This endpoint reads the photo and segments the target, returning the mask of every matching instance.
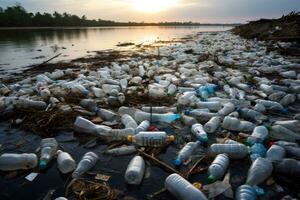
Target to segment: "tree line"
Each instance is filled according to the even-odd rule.
[[[43,14],[39,12],[35,13],[27,12],[19,3],[14,6],[8,7],[4,9],[0,7],[0,27],[44,27],[67,26],[155,26],[159,25],[164,26],[170,26],[193,25],[205,25],[203,24],[190,22],[162,22],[158,23],[130,22],[117,22],[109,20],[104,20],[100,19],[96,20],[95,19],[91,20],[84,15],[80,17],[79,16],[70,14],[65,12],[61,14],[62,13],[54,12],[53,14],[47,13],[43,13]],[[206,25],[221,25],[219,24],[204,24]],[[231,23],[226,25],[232,25]]]

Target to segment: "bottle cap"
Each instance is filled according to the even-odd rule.
[[[206,142],[208,141],[208,137],[206,136],[205,136],[201,138],[201,141]]]
[[[42,170],[46,169],[47,165],[47,163],[43,160],[41,160],[39,164],[39,168]]]
[[[248,146],[252,146],[254,143],[254,142],[252,137],[248,137],[246,141],[246,145]]]
[[[265,127],[269,130],[267,131],[271,131],[272,127],[271,125],[265,125]]]
[[[175,158],[174,164],[177,166],[181,165],[182,163],[180,159],[178,157],[176,160]]]
[[[128,134],[127,139],[130,143],[131,142],[133,141],[133,137],[135,136],[129,135]]]
[[[192,184],[194,185],[193,186],[200,190],[202,188],[202,184],[200,182],[196,182]]]
[[[207,180],[208,180],[209,183],[212,183],[216,181],[215,177],[212,175],[210,175]]]
[[[188,116],[189,114],[190,116],[190,110],[187,110],[183,113]]]
[[[283,108],[282,111],[282,113],[286,114],[288,112],[288,108]]]
[[[168,136],[167,140],[170,142],[175,141],[175,136],[171,135],[172,136]]]

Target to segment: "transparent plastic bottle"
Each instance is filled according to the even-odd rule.
[[[208,141],[207,133],[204,130],[202,125],[198,123],[193,125],[192,124],[191,131],[199,141],[206,142]]]
[[[195,151],[197,148],[201,143],[198,141],[196,142],[190,142],[185,145],[179,152],[177,157],[174,162],[175,165],[178,166],[185,162]]]
[[[196,91],[199,96],[200,96],[203,101],[204,101],[208,100],[206,99],[209,98],[210,95],[206,87],[204,86],[200,86]]]
[[[104,154],[116,156],[129,155],[135,153],[137,150],[135,146],[121,146],[123,147],[113,148],[115,149],[110,149],[104,152],[106,153]]]
[[[247,144],[252,145],[255,143],[261,143],[265,141],[268,137],[268,132],[269,132],[267,128],[264,126],[256,126],[253,131],[251,135],[247,139]]]
[[[239,119],[227,116],[226,116],[223,121],[222,126],[225,129],[233,131],[238,131],[251,132],[255,128],[255,124],[252,123],[247,121],[240,121]]]
[[[280,101],[280,104],[284,106],[288,106],[290,104],[295,102],[296,100],[296,95],[294,94],[287,94],[287,95],[283,97]]]
[[[222,108],[222,104],[218,101],[208,101],[206,102],[200,101],[196,103],[196,106],[199,108],[206,108],[210,110],[211,111],[218,111]]]
[[[220,127],[222,119],[220,118],[222,117],[216,116],[214,117],[212,117],[204,126],[204,130],[208,133],[213,133]]]
[[[268,150],[266,153],[266,159],[267,157],[270,161],[274,162],[278,162],[282,160],[283,159],[284,159],[286,153],[284,148],[280,146],[276,145],[272,145]]]
[[[117,117],[116,113],[113,112],[102,108],[98,108],[97,111],[97,115],[103,119],[103,120],[108,121],[112,121],[116,119]]]
[[[253,121],[257,122],[261,121],[265,121],[269,118],[268,117],[259,112],[256,111],[251,109],[245,108],[243,108],[239,110],[239,113],[244,119]]]
[[[205,123],[209,121],[212,117],[218,116],[218,114],[217,113],[213,113],[205,111],[200,111],[194,110],[196,111],[185,111],[186,116],[187,115],[190,115],[194,117],[199,121],[201,122],[205,122]]]
[[[95,166],[99,158],[95,153],[91,152],[86,152],[88,153],[85,153],[81,160],[78,164],[76,169],[75,170],[72,174],[72,178],[75,179],[77,179],[82,175],[91,169]]]
[[[40,144],[41,154],[39,165],[40,170],[41,169],[45,169],[46,168],[48,164],[52,159],[55,155],[58,149],[58,144],[55,138],[44,138],[46,139],[42,139]]]
[[[135,156],[130,162],[125,173],[125,179],[127,184],[135,185],[139,185],[142,181],[144,176],[145,168],[145,163],[142,157],[140,156]]]
[[[97,125],[88,120],[84,118],[79,116],[80,117],[77,117],[75,122],[74,125],[74,130],[75,132],[79,132],[96,135],[97,136],[101,136],[106,135],[112,130],[110,127],[102,125]]]
[[[276,173],[280,173],[294,178],[299,178],[300,176],[300,161],[294,159],[288,158],[284,159],[282,161],[275,165],[274,169]]]
[[[198,123],[196,119],[193,117],[185,115],[182,115],[181,117],[181,121],[184,125],[189,126],[194,125],[192,124]]]
[[[295,147],[299,147],[299,145],[297,143],[284,141],[280,140],[275,142],[274,143],[274,144],[284,147],[289,147],[287,146]]]
[[[80,106],[86,109],[91,112],[96,112],[98,108],[97,107],[97,103],[92,99],[84,99],[80,101]]]
[[[117,140],[127,140],[128,136],[134,135],[135,133],[135,129],[131,128],[126,128],[124,129],[113,129],[109,132],[110,133],[106,135],[106,138],[112,140],[112,141]]]
[[[164,114],[148,113],[140,111],[137,111],[135,114],[135,119],[137,122],[141,122],[145,120],[147,120],[151,122],[163,122],[170,123],[178,119],[180,119],[180,115],[178,114],[168,113]]]
[[[47,106],[47,104],[43,101],[36,101],[23,98],[16,98],[15,103],[14,101],[14,105],[17,107],[15,108],[28,109],[45,110]]]
[[[59,197],[54,200],[69,200],[67,198],[63,197]]]
[[[254,110],[261,113],[265,113],[266,111],[266,109],[264,105],[260,103],[256,103],[256,104],[253,108]]]
[[[69,153],[58,150],[57,153],[57,159],[58,169],[64,174],[72,172],[76,167],[76,163]]]
[[[259,143],[254,143],[256,144],[252,145],[250,149],[251,153],[250,157],[252,161],[252,162],[256,160],[259,157],[265,157],[267,150],[263,144]]]
[[[189,182],[179,175],[174,173],[168,176],[165,181],[165,187],[172,195],[178,199],[183,200],[207,200],[207,198],[199,189],[194,186]]]
[[[283,126],[279,125],[275,125],[271,127],[270,128],[270,137],[274,139],[281,140],[289,141],[290,142],[294,142],[298,140],[300,140],[300,134],[295,133],[289,129],[288,129]]]
[[[160,146],[168,142],[171,142],[175,140],[175,137],[173,136],[168,136],[166,132],[141,132],[133,136],[128,136],[128,141],[132,142],[138,145],[139,146],[150,146],[155,147]]]
[[[287,111],[287,109],[286,109],[279,103],[274,101],[266,100],[259,99],[254,102],[261,104],[262,104],[266,107],[265,108],[270,110],[277,111],[284,113],[288,112]]]
[[[246,185],[242,185],[238,187],[236,191],[235,199],[238,200],[256,200],[257,198],[257,196],[255,190],[252,186]]]
[[[225,104],[224,105],[222,109],[218,111],[218,114],[222,116],[226,116],[235,110],[235,105],[233,103],[229,102]]]
[[[151,112],[153,113],[164,114],[162,113],[175,112],[173,113],[177,112],[177,108],[175,107],[174,107],[158,106],[156,107],[142,107],[141,110],[145,112],[151,113]]]
[[[249,154],[249,150],[247,146],[244,145],[239,143],[240,144],[212,144],[209,148],[209,154],[213,156],[224,153],[228,155],[229,158],[236,159],[240,159],[245,157]]]
[[[300,155],[300,148],[299,147],[289,146],[285,146],[284,148],[287,154],[292,155],[290,156],[298,157],[299,159]]]
[[[0,170],[5,171],[10,171],[19,170],[23,169],[23,170],[27,169],[31,169],[36,167],[38,163],[38,159],[36,155],[37,154],[29,153],[18,154],[12,153],[5,153],[0,156]]]
[[[226,139],[224,143],[225,144],[242,144],[234,140],[230,139]]]
[[[145,120],[141,122],[135,130],[135,134],[136,134],[143,131],[147,131],[150,126],[150,122],[147,120]]]
[[[124,124],[125,128],[131,128],[136,129],[138,126],[136,122],[130,115],[126,114],[124,115],[122,115],[121,120],[122,123]]]
[[[167,94],[172,96],[173,95],[176,93],[177,89],[176,85],[172,84],[171,83],[168,87]]]
[[[246,179],[246,184],[251,186],[255,186],[262,183],[263,182],[271,175],[273,170],[273,166],[272,163],[268,159],[259,157],[261,158],[257,158],[252,164],[248,172],[247,181]]]
[[[225,154],[219,154],[217,156],[209,167],[208,170],[209,175],[208,180],[211,183],[216,181],[223,177],[226,172],[229,165],[229,157]]]
[[[277,121],[273,124],[276,125],[280,125],[288,129],[289,129],[294,132],[299,132],[300,130],[300,121],[298,120],[288,120],[284,121]]]

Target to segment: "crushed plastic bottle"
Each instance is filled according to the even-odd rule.
[[[241,121],[237,118],[229,117],[228,116],[224,118],[222,125],[223,128],[229,130],[234,131],[238,131],[251,132],[255,128],[255,124],[252,123],[247,121]]]
[[[180,151],[178,154],[178,155],[174,162],[175,165],[178,166],[185,162],[195,151],[197,148],[201,143],[198,141],[196,142],[190,142],[185,145]]]
[[[236,191],[235,199],[238,200],[256,200],[257,198],[257,196],[255,190],[252,186],[246,185],[242,185],[238,187]]]
[[[213,117],[204,125],[204,130],[208,133],[213,133],[220,127],[222,119],[221,121],[221,117],[217,116]]]
[[[135,153],[137,150],[135,146],[123,146],[121,147],[110,149],[104,152],[105,154],[110,155],[116,156],[129,155]]]
[[[136,122],[130,115],[126,114],[121,117],[121,121],[125,126],[125,128],[131,128],[136,129],[138,126]]]
[[[37,166],[38,162],[38,158],[37,158],[36,154],[30,153],[17,154],[11,153],[5,153],[0,156],[0,170],[5,171],[23,170],[35,168]]]
[[[254,102],[264,105],[266,109],[270,110],[277,111],[284,113],[287,113],[287,109],[283,107],[280,103],[273,101],[267,100],[263,100],[259,99]]]
[[[278,162],[282,160],[285,156],[286,152],[285,154],[285,149],[283,147],[276,145],[272,145],[268,150],[266,154],[266,159],[267,157],[270,161],[274,162]]]
[[[229,165],[229,157],[225,154],[219,154],[217,156],[209,167],[208,170],[209,175],[208,180],[211,183],[222,178],[226,172]]]
[[[79,116],[80,117],[77,117],[75,122],[74,125],[74,130],[75,132],[91,134],[98,136],[101,136],[106,135],[113,129],[107,126],[101,125],[97,125],[88,120],[84,118]]]
[[[72,157],[71,156],[71,155],[66,152],[64,152],[60,150],[58,150],[57,153],[57,159],[58,169],[64,174],[72,172],[76,167],[76,163]]]
[[[229,102],[225,104],[224,105],[222,109],[218,111],[218,114],[222,116],[226,116],[231,113],[235,110],[235,105],[233,103]]]
[[[199,141],[206,142],[208,141],[207,133],[204,130],[202,125],[198,123],[193,125],[192,124],[191,131]]]
[[[82,175],[91,169],[95,166],[99,158],[95,153],[91,152],[86,152],[78,164],[76,169],[75,170],[72,174],[72,178],[74,179],[78,179]]]
[[[207,200],[207,198],[201,191],[186,180],[184,178],[177,174],[172,174],[168,176],[165,181],[165,188],[175,197],[180,200]]]
[[[271,175],[273,170],[273,166],[271,162],[268,159],[259,157],[253,162],[248,172],[247,181],[246,179],[246,184],[251,186],[255,186],[262,183],[263,182]]]
[[[39,166],[40,169],[44,169],[46,168],[48,164],[52,159],[55,155],[58,149],[58,144],[55,138],[44,138],[46,139],[42,139],[40,145],[41,151],[41,155],[40,159]]]
[[[249,154],[249,150],[248,147],[242,144],[238,143],[239,144],[212,144],[209,148],[209,154],[213,156],[224,153],[228,155],[229,158],[236,159],[240,159],[245,157]]]
[[[150,126],[150,122],[147,120],[142,121],[140,124],[139,124],[135,130],[135,134],[139,134],[138,133],[143,131],[147,131]]]
[[[276,173],[280,173],[291,177],[294,178],[299,178],[300,176],[300,161],[293,159],[289,158],[285,158],[287,159],[284,159],[280,162],[276,164],[275,165],[274,169]]]
[[[144,176],[145,168],[145,163],[142,157],[140,156],[135,156],[130,162],[125,173],[125,177],[126,183],[133,185],[139,185],[142,181]]]
[[[179,114],[167,113],[166,114],[148,113],[140,111],[137,111],[135,114],[135,120],[140,123],[141,122],[145,120],[147,120],[151,122],[161,122],[170,123],[178,119],[180,119],[180,115]]]
[[[268,129],[264,126],[256,126],[253,131],[251,135],[247,139],[247,144],[252,145],[255,143],[263,143],[268,137]]]
[[[150,146],[155,147],[160,146],[167,143],[167,142],[171,142],[175,140],[175,137],[171,135],[172,136],[168,136],[166,132],[146,132],[142,131],[144,132],[139,132],[139,133],[133,136],[131,135],[128,136],[128,141],[136,144],[139,146]]]

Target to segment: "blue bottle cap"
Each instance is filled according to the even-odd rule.
[[[183,113],[186,115],[190,115],[190,110],[187,110]]]
[[[288,108],[284,108],[283,110],[282,108],[282,113],[286,114],[288,112]]]
[[[47,163],[43,160],[41,160],[39,164],[39,167],[41,170],[46,169],[47,165]]]
[[[177,158],[177,159],[174,160],[174,164],[177,166],[181,165],[182,163],[182,161],[181,160]]]

